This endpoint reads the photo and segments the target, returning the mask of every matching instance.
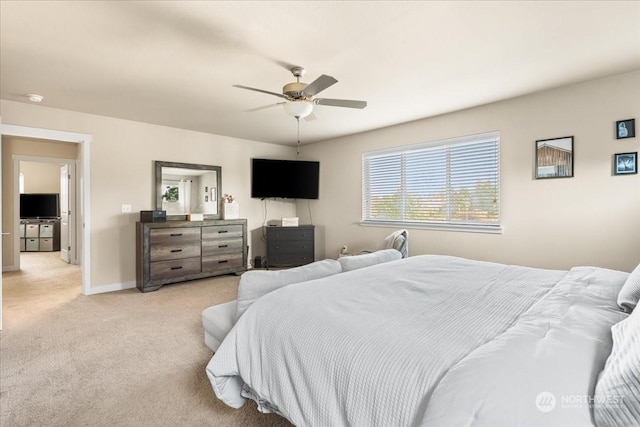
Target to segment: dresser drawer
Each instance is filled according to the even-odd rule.
[[[273,241],[269,240],[267,243],[267,248],[268,252],[289,253],[309,252],[313,252],[314,248],[314,242],[310,241]]]
[[[169,243],[184,242],[200,240],[201,233],[200,232],[200,227],[192,227],[188,228],[172,228],[154,229],[150,230],[149,240],[152,245],[160,243]]]
[[[186,241],[184,242],[173,242],[153,245],[150,249],[150,261],[152,262],[166,260],[170,260],[187,258],[196,257],[201,255],[201,247],[199,241]]]
[[[267,258],[267,265],[272,266],[287,267],[298,266],[310,263],[314,261],[314,256],[313,252],[308,251],[306,252],[282,252],[272,255]]]
[[[282,227],[277,228],[267,228],[267,239],[271,241],[312,241],[314,234],[314,228]]]
[[[269,241],[267,251],[267,266],[275,266],[288,267],[302,265],[310,263],[314,261],[314,250],[313,243],[309,242],[304,242],[294,241],[277,243]]]
[[[217,225],[215,226],[206,226],[202,227],[202,239],[218,239],[243,238],[243,225]]]
[[[243,253],[230,253],[226,254],[207,256],[202,256],[202,272],[210,272],[218,270],[222,270],[232,268],[243,267]]]
[[[240,236],[239,238],[223,239],[216,239],[202,240],[202,256],[215,255],[225,253],[232,253],[243,252],[243,240]]]
[[[195,258],[187,258],[178,260],[155,262],[150,263],[150,280],[155,280],[166,279],[201,273],[201,259],[197,257]]]

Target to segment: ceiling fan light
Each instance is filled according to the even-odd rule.
[[[301,118],[308,116],[312,112],[313,108],[313,104],[307,101],[292,101],[284,104],[284,108],[286,113],[294,117]]]

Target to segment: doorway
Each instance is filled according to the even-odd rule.
[[[78,133],[4,124],[0,124],[0,135],[3,141],[6,136],[38,139],[51,142],[70,142],[78,144],[78,149],[76,179],[76,195],[77,217],[75,230],[76,236],[76,256],[81,267],[82,287],[82,295],[91,295],[90,231],[90,199],[89,195],[90,181],[90,144],[92,140],[92,135]],[[6,186],[4,182],[8,178],[4,171],[14,168],[5,166],[0,181],[4,203],[0,203],[0,221],[4,230],[19,230],[19,214],[18,205],[12,196],[9,200],[5,197]],[[13,236],[3,236],[3,242],[0,246],[3,259],[3,271],[5,271],[5,257],[10,252],[13,258],[15,248],[19,249],[19,233],[13,233]],[[0,331],[2,328],[2,280],[0,276]],[[0,147],[3,161],[8,161],[4,151],[0,145]],[[12,249],[7,251],[7,241],[13,241]],[[19,183],[15,182],[12,187],[17,187]]]
[[[62,262],[79,265],[76,235],[76,172],[77,144],[39,141],[39,148],[44,146],[63,155],[71,154],[73,158],[69,159],[54,157],[38,157],[13,155],[14,181],[18,183],[18,191],[14,191],[14,203],[19,205],[19,228],[14,230],[19,239],[19,247],[14,247],[15,270],[20,270],[22,260],[36,252],[57,252]]]

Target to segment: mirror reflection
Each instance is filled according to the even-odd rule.
[[[221,206],[220,194],[221,168],[217,166],[164,162],[156,161],[156,209],[165,210],[169,219],[185,219],[186,214],[204,214],[206,219],[213,219],[220,218]]]

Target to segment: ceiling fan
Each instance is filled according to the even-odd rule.
[[[285,84],[282,90],[282,94],[274,92],[242,85],[232,85],[235,87],[273,95],[285,99],[286,101],[275,105],[283,104],[286,112],[297,119],[309,116],[313,110],[313,105],[322,105],[362,109],[367,106],[367,102],[363,101],[323,98],[314,98],[317,94],[338,82],[335,78],[324,74],[309,84],[300,82],[300,78],[304,75],[306,70],[302,67],[294,67],[290,69],[297,81]]]

